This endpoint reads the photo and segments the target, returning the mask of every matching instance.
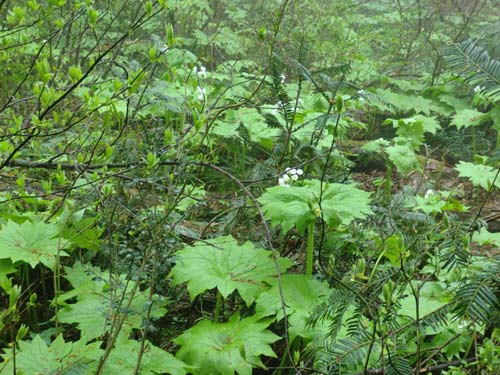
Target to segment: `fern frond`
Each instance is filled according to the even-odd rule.
[[[472,39],[468,39],[460,43],[455,43],[445,48],[443,55],[446,62],[450,68],[457,72],[468,83],[479,88],[480,92],[494,101],[500,100],[500,62],[495,60],[490,57],[487,51],[480,46]]]
[[[459,289],[456,294],[456,303],[455,316],[458,318],[467,318],[473,321],[478,321],[486,325],[489,323],[499,309],[499,302],[496,296],[489,286],[489,280],[485,280],[470,282]]]
[[[386,369],[386,370],[385,374],[390,375],[412,374],[413,370],[410,363],[408,359],[401,357],[391,356],[388,360],[389,364]]]

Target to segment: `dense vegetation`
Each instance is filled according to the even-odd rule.
[[[262,1],[206,0],[139,1],[123,0],[0,0],[0,374],[32,375],[213,374],[498,374],[500,370],[500,235],[497,221],[500,183],[500,9],[496,0],[352,0]]]

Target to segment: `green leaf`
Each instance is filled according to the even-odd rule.
[[[418,115],[414,117],[414,119],[421,122],[424,132],[429,132],[427,133],[435,134],[437,130],[441,130],[441,127],[436,117],[432,117],[420,115]]]
[[[25,221],[24,223],[18,224],[12,221],[8,221],[0,231],[0,259],[6,258],[10,259],[13,263],[20,261],[27,263],[34,268],[39,262],[52,269],[55,264],[56,256],[67,256],[68,254],[61,250],[69,244],[66,240],[58,238],[59,230],[56,225],[49,223]]]
[[[9,259],[0,259],[0,275],[6,275],[8,274],[17,272],[17,270],[13,265],[12,261]]]
[[[498,169],[493,168],[493,167],[481,164],[475,164],[468,162],[460,161],[460,163],[454,168],[459,172],[459,176],[468,178],[474,186],[479,186],[486,190],[490,189],[493,182],[496,187],[500,189],[500,178],[497,177],[498,173]]]
[[[59,310],[58,318],[59,322],[73,324],[77,324],[77,328],[81,331],[81,336],[90,341],[110,331],[113,319],[125,316],[122,332],[128,333],[133,329],[143,327],[145,318],[157,319],[165,315],[166,310],[163,306],[167,302],[154,295],[151,301],[149,289],[141,290],[137,288],[133,294],[135,283],[126,279],[124,275],[114,275],[110,276],[109,272],[103,272],[98,268],[77,263],[71,268],[66,268],[67,274],[66,278],[72,285],[74,289],[59,296],[58,302],[64,306]],[[70,300],[76,297],[78,302],[70,304],[61,302]]]
[[[110,375],[134,374],[141,349],[143,351],[140,364],[139,374],[144,375],[168,374],[177,375],[182,375],[186,374],[186,365],[180,360],[176,358],[171,354],[155,346],[146,340],[143,350],[140,342],[133,340],[125,339],[119,340],[112,350],[105,364],[103,374]]]
[[[321,182],[317,180],[305,180],[290,186],[275,186],[267,189],[265,193],[258,199],[267,218],[271,219],[272,226],[281,225],[286,233],[295,226],[299,233],[303,234],[308,224],[316,219],[321,213],[318,200],[321,195]],[[351,184],[323,183],[323,192],[321,206],[323,218],[328,225],[336,227],[339,223],[348,224],[355,219],[361,219],[372,213],[369,205],[370,201],[370,193],[360,190]]]
[[[32,341],[23,341],[19,342],[19,348],[16,354],[16,369],[18,374],[42,375],[53,374],[91,374],[95,372],[99,358],[103,350],[99,349],[101,342],[95,342],[87,345],[83,339],[76,342],[66,343],[60,334],[49,346],[40,336],[35,336]],[[6,366],[2,368],[1,374],[14,374],[13,368],[12,351],[8,350],[3,356]]]
[[[318,281],[304,275],[293,275],[282,275],[281,286],[286,306],[286,312],[288,317],[290,340],[297,336],[299,336],[309,341],[313,339],[321,333],[327,333],[329,325],[327,321],[318,321],[315,327],[309,326],[309,319],[315,307],[325,301],[330,293],[330,289],[326,283]],[[279,320],[283,319],[283,310],[281,304],[281,298],[277,281],[275,281],[272,288],[259,296],[256,302],[256,316],[263,317],[274,315]]]
[[[276,266],[271,256],[271,252],[267,250],[256,248],[249,241],[239,246],[235,239],[230,236],[226,236],[200,242],[176,252],[177,261],[169,275],[173,280],[174,284],[186,283],[191,299],[210,289],[216,288],[225,299],[233,292],[237,290],[245,302],[250,305],[260,293],[266,289],[269,282],[277,275]],[[293,263],[285,258],[280,258],[281,270],[289,268]]]
[[[500,233],[491,233],[485,228],[480,228],[482,229],[478,232],[474,232],[473,237],[472,235],[472,240],[480,245],[490,244],[495,246],[500,247]]]
[[[455,115],[452,118],[451,125],[456,125],[457,129],[461,129],[463,127],[467,127],[472,126],[479,125],[484,114],[474,109],[462,109],[457,111]]]
[[[414,288],[419,288],[419,307],[420,319],[428,315],[447,304],[449,301],[449,295],[438,282],[428,282],[423,283],[420,281],[412,281]],[[416,317],[416,307],[415,298],[411,291],[410,287],[408,286],[405,293],[407,296],[401,299],[400,302],[401,307],[399,313],[402,315],[415,319]]]
[[[213,129],[213,133],[223,137],[233,137],[240,138],[238,131],[241,124],[247,132],[252,142],[259,143],[263,146],[269,149],[272,147],[273,139],[279,135],[279,129],[272,128],[267,125],[263,116],[254,108],[241,108],[237,110],[228,111],[224,120],[222,121],[217,121]]]
[[[264,367],[259,357],[263,355],[270,357],[276,357],[270,345],[277,341],[280,337],[265,329],[272,320],[259,320],[254,317],[250,317],[240,320],[239,315],[235,314],[225,323],[220,323],[203,320],[198,323],[173,340],[177,344],[182,347],[175,356],[195,368],[192,372],[193,375],[203,375],[207,374],[216,375],[234,375],[235,371],[238,375],[252,375],[252,367]]]
[[[396,144],[385,149],[390,159],[394,164],[399,172],[403,174],[406,174],[412,171],[421,170],[421,166],[412,147],[408,143],[402,142]]]

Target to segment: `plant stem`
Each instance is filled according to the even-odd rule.
[[[314,221],[311,221],[311,223],[309,223],[307,232],[308,232],[307,244],[306,265],[306,276],[311,277],[312,277],[313,263],[313,257],[314,235]]]
[[[220,321],[219,320],[222,303],[222,297],[221,293],[217,290],[217,295],[216,304],[215,308],[213,321],[216,322]]]

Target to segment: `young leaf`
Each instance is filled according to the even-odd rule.
[[[234,375],[235,371],[238,375],[252,375],[252,367],[264,367],[259,357],[263,355],[270,357],[276,357],[270,345],[280,339],[277,335],[265,329],[270,324],[271,320],[259,320],[253,316],[240,320],[239,315],[235,314],[225,323],[219,323],[206,320],[201,321],[172,341],[182,347],[175,356],[195,368],[192,372],[193,375]]]
[[[299,184],[288,186],[275,186],[267,189],[265,193],[258,199],[266,216],[274,226],[280,224],[286,233],[295,226],[300,234],[304,234],[305,229],[310,222],[315,220],[321,211],[317,201],[321,194],[321,182],[317,180],[304,180]],[[322,217],[328,225],[335,226],[339,224],[347,224],[356,218],[361,219],[371,214],[369,193],[359,189],[351,184],[323,183],[323,198],[321,203]]]
[[[225,299],[236,289],[249,306],[261,292],[266,289],[266,285],[277,275],[275,264],[271,257],[271,252],[263,249],[255,248],[253,244],[249,242],[239,245],[235,239],[230,236],[225,236],[210,240],[196,243],[192,246],[186,247],[176,253],[177,261],[169,275],[173,280],[174,284],[186,283],[191,299],[210,289],[216,288]],[[282,270],[289,268],[293,263],[289,260],[281,257],[280,261]]]
[[[20,261],[27,263],[34,268],[37,264],[41,263],[52,269],[55,264],[55,260],[56,256],[67,256],[68,254],[61,250],[69,244],[66,240],[57,238],[59,230],[55,224],[39,222],[34,223],[28,220],[21,224],[10,221],[6,222],[0,231],[0,259],[8,258],[14,263]]]
[[[486,190],[490,189],[492,182],[498,188],[500,188],[500,176],[497,177],[498,170],[492,167],[486,165],[480,164],[475,164],[468,162],[460,161],[460,163],[454,168],[459,172],[459,176],[468,178],[474,186],[479,186]]]

